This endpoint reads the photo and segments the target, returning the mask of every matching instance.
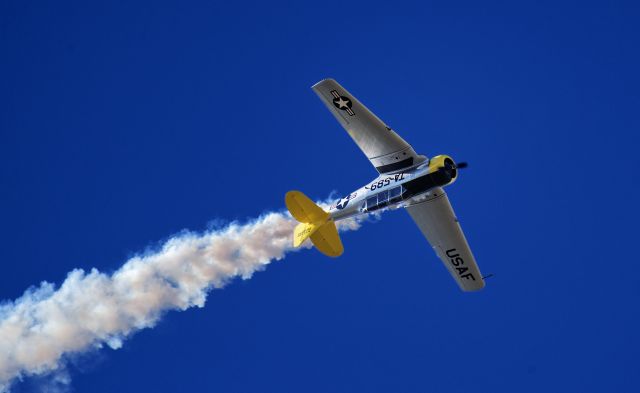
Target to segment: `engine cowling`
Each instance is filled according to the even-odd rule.
[[[455,181],[458,175],[458,168],[461,168],[467,165],[461,163],[459,167],[458,167],[451,157],[446,155],[438,155],[429,160],[427,173],[405,183],[403,185],[407,190],[407,197],[421,194],[436,187],[442,187],[452,183]]]
[[[439,155],[430,159],[429,164],[429,173],[437,179],[441,186],[447,185],[453,183],[457,179],[458,171],[456,165],[454,161],[450,156],[446,155]]]

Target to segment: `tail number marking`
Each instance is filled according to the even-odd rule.
[[[392,177],[390,176],[377,182],[372,183],[369,187],[364,188],[368,188],[372,191],[387,186],[393,181],[394,183],[399,181],[404,180],[404,173],[399,173],[401,174],[396,174]]]

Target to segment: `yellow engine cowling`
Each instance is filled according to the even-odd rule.
[[[430,159],[429,164],[429,173],[433,174],[439,171],[443,171],[450,176],[451,180],[446,184],[451,184],[457,179],[458,171],[455,163],[451,157],[447,155],[439,155]]]

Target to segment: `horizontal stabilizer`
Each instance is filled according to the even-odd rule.
[[[302,223],[314,223],[327,221],[329,217],[329,213],[326,212],[300,191],[290,191],[285,196],[285,203],[292,216],[298,221]]]
[[[331,257],[338,257],[344,252],[344,248],[340,239],[335,223],[333,221],[329,221],[323,225],[314,233],[310,237],[312,242],[317,249],[324,254]]]

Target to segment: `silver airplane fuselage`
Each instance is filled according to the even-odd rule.
[[[366,214],[381,210],[401,208],[414,202],[435,189],[451,184],[457,178],[457,170],[453,161],[449,156],[441,155],[419,165],[402,171],[382,174],[366,185],[333,203],[329,208],[330,217],[335,221]]]

